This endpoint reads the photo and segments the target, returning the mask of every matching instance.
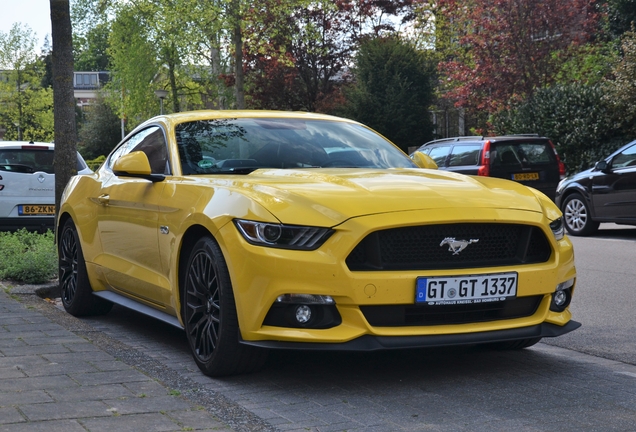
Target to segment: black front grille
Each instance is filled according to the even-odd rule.
[[[552,251],[548,240],[541,229],[530,225],[483,223],[479,224],[448,224],[405,227],[377,231],[370,234],[358,244],[345,260],[350,270],[355,271],[384,270],[419,270],[475,268],[546,262],[550,257]],[[454,253],[448,243],[443,244],[446,238],[462,241],[473,242],[460,252]]]
[[[492,321],[525,317],[533,315],[541,303],[543,296],[530,296],[528,297],[520,297],[499,302],[453,305],[399,305],[359,306],[370,325],[380,327],[417,326],[460,324]]]

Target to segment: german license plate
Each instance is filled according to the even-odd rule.
[[[470,304],[503,301],[511,297],[515,297],[517,292],[517,272],[512,272],[481,275],[466,275],[450,277],[419,277],[416,281],[416,303],[432,305],[461,304]]]
[[[512,179],[517,181],[538,180],[539,180],[539,174],[535,172],[533,173],[519,173],[513,174]]]
[[[19,205],[18,208],[18,213],[20,216],[39,215],[55,215],[55,205]]]

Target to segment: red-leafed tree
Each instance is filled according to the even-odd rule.
[[[246,15],[245,49],[246,78],[248,83],[247,94],[250,99],[249,104],[254,107],[329,112],[340,100],[340,87],[348,79],[347,71],[359,42],[364,35],[395,31],[394,26],[402,20],[412,18],[413,0],[386,1],[388,0],[264,0],[253,5]]]
[[[483,112],[496,112],[511,102],[532,95],[535,90],[550,85],[553,81],[560,66],[569,57],[570,49],[590,39],[597,17],[594,11],[594,0],[440,0],[438,14],[439,27],[446,31],[445,61],[439,63],[446,97],[454,101],[457,106],[474,109]]]

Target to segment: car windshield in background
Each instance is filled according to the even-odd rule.
[[[39,148],[32,147],[30,148],[1,149],[0,154],[0,171],[6,171],[22,173],[27,173],[44,172],[50,174],[54,174],[54,150],[47,148],[49,147]],[[77,168],[78,172],[86,169],[88,167],[78,154],[77,163]]]
[[[248,173],[260,168],[325,168],[329,167],[364,168],[411,168],[416,166],[407,156],[379,135],[360,125],[343,122],[296,119],[244,119],[220,119],[189,122],[177,125],[176,134],[183,174]]]
[[[5,149],[0,152],[0,170],[27,173],[31,173],[41,171],[46,173],[53,174],[53,163],[54,153],[52,150],[30,149]]]
[[[508,143],[502,142],[495,145],[491,152],[491,158],[493,158],[493,164],[498,165],[518,165],[527,166],[531,165],[552,164],[557,163],[554,154],[547,142]]]

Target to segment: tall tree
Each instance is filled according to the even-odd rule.
[[[339,88],[347,78],[347,71],[359,42],[366,35],[394,34],[402,21],[412,19],[414,2],[410,0],[391,1],[379,0],[337,0],[265,0],[251,7],[245,17],[246,27],[246,62],[248,87],[247,91],[255,107],[287,109],[330,112],[338,100]]]
[[[143,22],[136,9],[127,5],[120,9],[115,20],[112,24],[109,53],[111,57],[111,80],[107,86],[109,103],[117,112],[120,118],[125,118],[129,125],[133,127],[150,117],[159,113],[159,102],[153,93],[157,86],[153,82],[160,69],[157,52],[148,34],[148,28]]]
[[[94,159],[100,156],[108,155],[110,152],[121,139],[120,120],[110,105],[106,103],[100,94],[98,97],[84,113],[86,119],[80,126],[78,133],[78,147],[82,155],[87,159]]]
[[[38,60],[35,53],[35,37],[29,27],[15,23],[7,34],[0,32],[0,69],[3,69],[4,80],[0,81],[0,100],[3,102],[0,107],[0,121],[7,131],[6,137],[16,139],[31,139],[36,135],[42,135],[31,133],[40,126],[33,123],[32,108],[28,105],[39,96],[46,96],[40,92],[40,78],[37,71],[42,69],[37,66]]]
[[[571,0],[566,2],[559,0],[440,0],[439,16],[442,27],[450,27],[448,34],[454,42],[446,52],[447,57],[441,65],[441,71],[445,76],[446,96],[456,101],[458,105],[488,112],[494,112],[502,108],[510,101],[530,96],[536,90],[552,83],[560,66],[569,56],[570,48],[587,40],[594,27],[596,17],[593,7],[594,0]]]
[[[50,12],[51,16],[53,49],[52,53],[53,83],[55,146],[54,166],[55,170],[55,197],[56,209],[59,209],[62,193],[71,177],[77,174],[76,137],[75,106],[73,83],[73,50],[69,0],[50,0]]]
[[[369,39],[362,44],[356,58],[356,66],[354,70],[355,82],[354,86],[345,92],[347,103],[343,114],[368,125],[384,135],[405,151],[412,146],[419,146],[433,137],[433,126],[430,119],[429,106],[433,99],[433,88],[436,77],[435,64],[426,55],[398,37],[393,36]]]

